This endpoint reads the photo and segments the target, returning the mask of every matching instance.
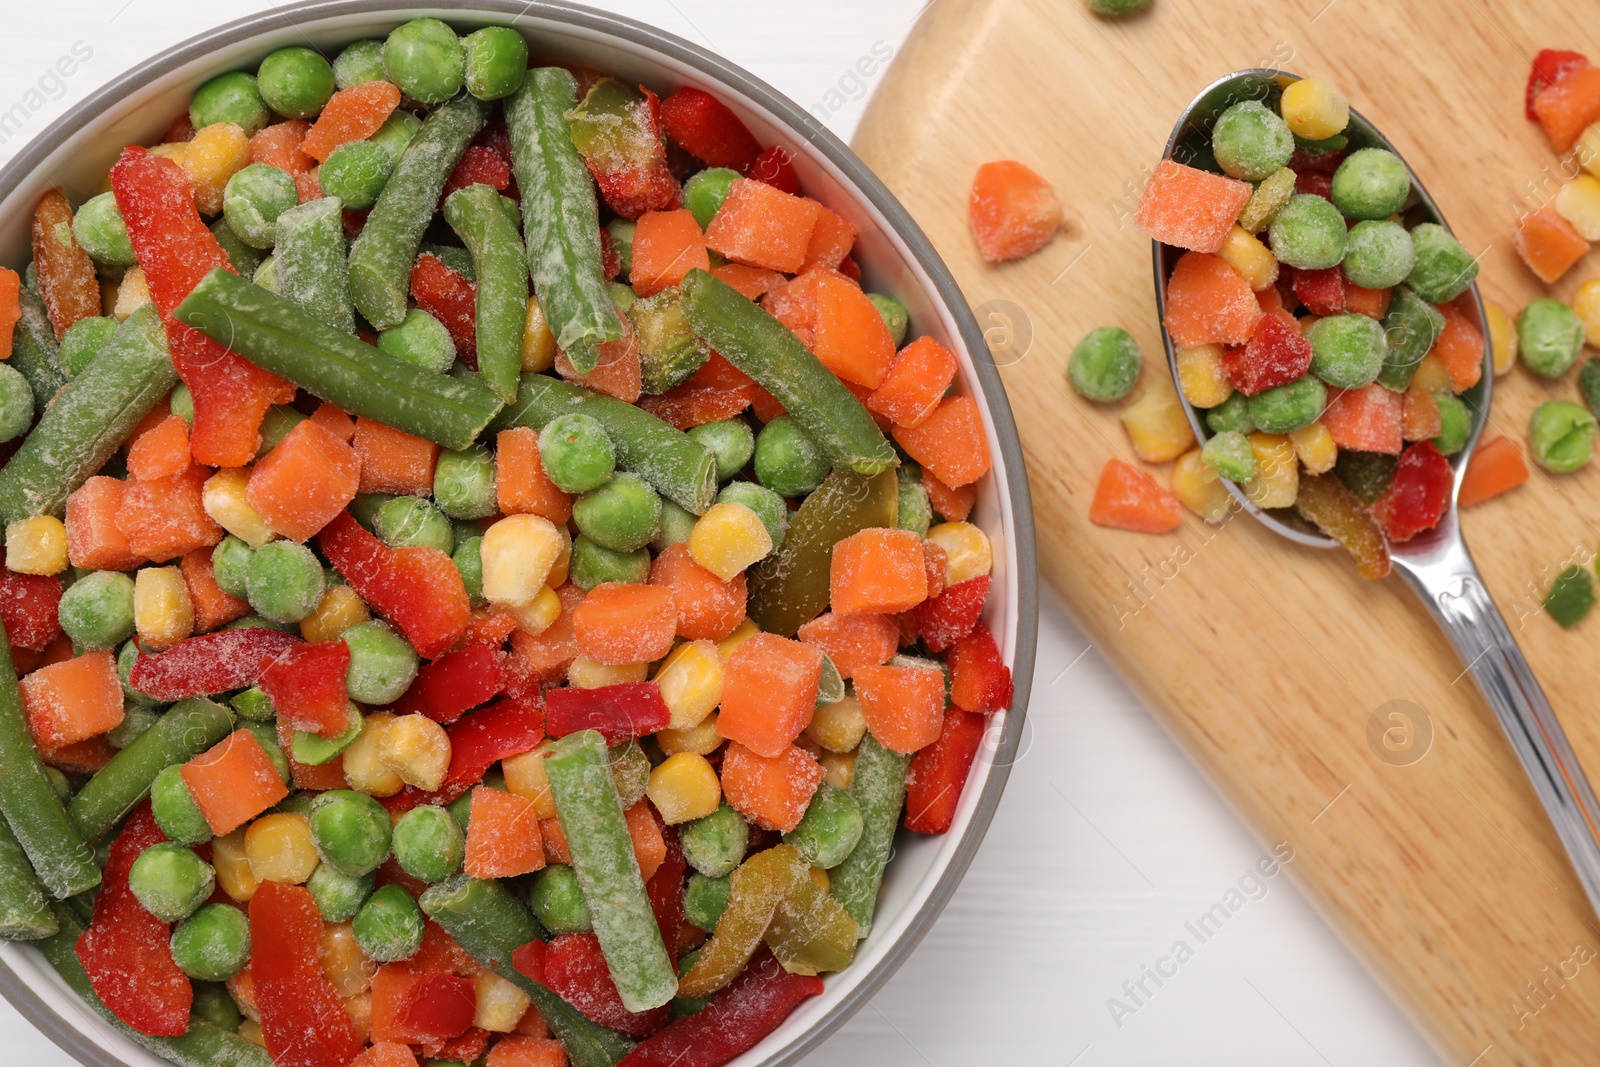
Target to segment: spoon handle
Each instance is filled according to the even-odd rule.
[[[1600,804],[1546,696],[1488,592],[1464,542],[1457,536],[1446,550],[1425,561],[1396,557],[1395,563],[1442,626],[1493,711],[1550,818],[1595,912],[1600,915]]]

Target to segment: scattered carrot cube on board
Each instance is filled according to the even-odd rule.
[[[1055,192],[1048,182],[1026,165],[1011,159],[983,163],[977,170],[969,196],[968,222],[983,258],[992,263],[1024,258],[1040,250],[1054,237],[1062,222],[1063,208]]]

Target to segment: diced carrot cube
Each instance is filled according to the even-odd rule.
[[[275,531],[293,540],[304,543],[347,507],[355,495],[363,475],[361,460],[351,447],[317,422],[307,420],[298,424],[278,445],[254,465],[247,487],[247,501]]]
[[[899,645],[899,630],[891,616],[875,614],[841,615],[830,612],[819,616],[799,628],[797,635],[802,642],[814,645],[829,656],[842,678],[848,680],[860,667],[881,665],[893,657]]]
[[[1047,245],[1059,228],[1063,217],[1062,205],[1051,185],[1025,164],[1011,160],[986,162],[977,169],[969,196],[968,224],[986,261],[999,262],[1025,258]]]
[[[870,389],[876,389],[883,383],[895,358],[894,342],[878,310],[855,283],[840,275],[827,273],[818,280],[816,323],[813,348],[818,359],[839,377]]]
[[[629,279],[638,297],[647,297],[679,284],[691,269],[710,270],[710,263],[703,234],[692,213],[684,208],[670,211],[648,211],[638,218],[634,235]]]
[[[1219,257],[1198,252],[1188,252],[1179,259],[1168,282],[1164,323],[1175,345],[1186,348],[1211,343],[1242,345],[1249,342],[1264,312],[1245,278]]]
[[[218,836],[226,835],[286,797],[288,788],[262,746],[251,732],[241,729],[182,766],[181,775],[213,832]]]
[[[821,207],[814,201],[790,194],[755,180],[741,178],[735,180],[725,201],[706,230],[706,246],[735,262],[794,274],[804,266],[811,236]]]
[[[108,651],[96,651],[35,670],[21,680],[21,695],[30,731],[42,750],[59,749],[105,732],[119,725],[124,718],[121,685],[113,655]]]
[[[945,704],[945,682],[943,673],[936,668],[884,666],[863,667],[855,673],[854,686],[868,727],[874,738],[889,749],[904,754],[915,752],[937,740],[942,729]]]
[[[547,864],[571,864],[571,858],[565,835],[558,818],[539,819],[540,832],[542,837],[545,860]]]
[[[405,1045],[418,1037],[400,1024],[401,1010],[408,1002],[411,989],[419,977],[407,963],[390,963],[377,968],[372,977],[369,989],[371,1006],[370,1027],[370,1039],[376,1043]]]
[[[736,263],[727,263],[710,270],[711,274],[732,287],[748,299],[755,300],[786,282],[786,278],[778,272]]]
[[[340,409],[328,403],[321,403],[311,417],[311,421],[317,422],[335,436],[347,443],[352,441],[356,428],[355,420],[351,416]]]
[[[332,789],[345,789],[349,787],[344,773],[342,753],[325,763],[314,765],[303,764],[294,757],[292,746],[295,727],[280,713],[275,725],[280,747],[290,768],[291,783],[296,789],[322,791]]]
[[[1586,128],[1600,118],[1600,68],[1582,67],[1567,72],[1554,83],[1539,91],[1533,101],[1533,108],[1556,153],[1564,153],[1572,147]]]
[[[914,427],[896,426],[893,437],[911,457],[948,486],[956,489],[977,481],[990,469],[991,459],[981,413],[977,402],[970,396],[960,395],[944,398],[932,414]]]
[[[677,629],[678,617],[672,589],[640,583],[604,583],[593,588],[573,612],[573,625],[579,653],[600,663],[618,665],[650,662],[664,657],[671,649]]]
[[[300,145],[300,150],[319,162],[325,162],[335,149],[346,143],[368,139],[379,129],[401,102],[401,91],[388,81],[375,81],[350,86],[333,94]]]
[[[496,438],[496,490],[499,509],[504,514],[533,514],[542,516],[559,525],[565,525],[570,518],[572,498],[557,487],[544,470],[538,446],[538,432],[525,426],[500,431]]]
[[[976,486],[970,483],[956,489],[946,485],[926,468],[922,471],[922,483],[929,496],[930,502],[934,510],[947,521],[958,522],[968,519],[976,501]]]
[[[843,275],[819,266],[808,269],[781,285],[775,287],[762,297],[761,306],[776,318],[810,348],[814,346],[817,315],[817,303],[822,279],[836,275],[845,280]]]
[[[1463,508],[1475,505],[1523,484],[1529,478],[1529,471],[1521,451],[1511,439],[1503,435],[1478,446],[1463,477],[1457,504]]]
[[[41,750],[41,757],[46,764],[68,774],[91,775],[99,773],[118,752],[103,733],[56,749]]]
[[[562,378],[629,403],[638,401],[642,393],[642,370],[638,337],[626,316],[622,316],[624,337],[598,346],[599,362],[591,372],[581,374],[576,371],[565,352],[558,349],[554,361],[555,370]]]
[[[1089,512],[1090,521],[1096,525],[1145,533],[1168,533],[1180,526],[1185,518],[1183,508],[1175,496],[1159,485],[1144,471],[1122,460],[1113,458],[1107,462],[1098,482]]]
[[[116,528],[126,540],[130,550],[144,559],[161,562],[180,556],[195,549],[216,544],[224,535],[224,531],[205,511],[202,499],[203,485],[210,472],[205,467],[194,465],[176,476],[148,481],[131,481],[125,484],[115,515]]]
[[[1250,183],[1182,165],[1174,160],[1166,158],[1158,165],[1147,183],[1133,221],[1141,232],[1162,243],[1202,253],[1214,253],[1221,248],[1253,191]]]
[[[1532,272],[1547,284],[1555,282],[1589,251],[1590,245],[1574,227],[1550,205],[1524,215],[1518,221],[1513,240],[1515,250]]]
[[[244,616],[251,610],[248,602],[225,593],[216,583],[212,562],[213,546],[206,546],[185,554],[180,561],[180,570],[185,581],[195,612],[194,633],[208,632]]]
[[[849,254],[857,236],[855,228],[837,213],[819,205],[818,215],[807,247],[803,269],[819,265],[836,270]]]
[[[954,378],[958,364],[955,354],[930,337],[922,336],[899,351],[883,381],[865,403],[869,410],[903,427],[916,427],[932,415]]]
[[[1475,322],[1453,304],[1436,305],[1445,316],[1445,324],[1436,341],[1433,351],[1439,356],[1450,376],[1453,392],[1458,394],[1476,385],[1482,375],[1485,346],[1483,338]]]
[[[1370,289],[1357,286],[1346,282],[1345,287],[1345,306],[1347,311],[1381,321],[1387,311],[1392,295],[1392,289]]]
[[[692,640],[703,639],[720,640],[728,636],[746,618],[747,584],[743,572],[726,582],[697,563],[690,555],[687,544],[671,545],[656,556],[651,568],[649,584],[670,589],[677,612],[677,636]]]
[[[378,1041],[368,1047],[351,1062],[347,1067],[418,1067],[418,1060],[409,1045],[392,1041]]]
[[[723,756],[721,779],[724,795],[730,805],[755,824],[765,829],[787,833],[798,824],[823,777],[822,766],[803,750],[791,745],[775,758],[763,757],[737,742],[729,742]]]
[[[926,599],[926,572],[922,540],[912,531],[869,527],[834,544],[830,565],[830,600],[834,613],[842,615],[865,614],[892,614],[908,610]]]
[[[1403,447],[1402,421],[1403,415],[1402,395],[1391,391],[1376,383],[1364,387],[1332,395],[1320,420],[1340,448],[1398,455]]]
[[[0,268],[0,360],[9,359],[12,349],[14,329],[20,319],[20,291],[21,285],[20,274],[9,268]]]
[[[787,749],[811,721],[821,675],[822,653],[817,646],[767,633],[758,633],[738,645],[727,665],[717,729],[719,735],[738,742],[764,758],[777,758]]]
[[[1433,393],[1414,383],[1402,396],[1402,436],[1405,441],[1432,440],[1442,432],[1442,414]]]
[[[506,665],[507,677],[512,679],[507,691],[513,691],[517,680],[536,689],[541,682],[563,680],[568,666],[578,653],[573,614],[576,607],[585,598],[582,589],[569,582],[557,589],[556,593],[562,604],[562,612],[553,623],[537,636],[520,629],[511,634],[511,652]]]
[[[485,786],[473,789],[464,867],[466,873],[476,878],[514,877],[542,869],[546,863],[538,816],[532,802],[519,795]]]
[[[134,479],[148,481],[175,476],[187,470],[192,462],[187,424],[181,417],[168,414],[153,428],[140,436],[127,449],[127,470]]]
[[[568,1059],[565,1049],[559,1040],[549,1037],[536,1037],[513,1035],[500,1038],[489,1051],[485,1067],[567,1067]]]
[[[67,498],[65,518],[68,543],[69,560],[73,566],[86,569],[127,570],[137,567],[143,559],[131,549],[127,538],[116,526],[116,517],[125,489],[125,483],[115,478],[98,475],[91,477]]]
[[[250,162],[270,165],[293,175],[305,174],[312,170],[317,162],[302,150],[302,144],[311,127],[310,123],[296,119],[265,127],[252,136],[249,142]]]
[[[635,855],[643,878],[647,883],[666,858],[666,844],[661,828],[647,801],[641,799],[624,812]]]
[[[425,496],[431,493],[434,469],[440,450],[437,444],[392,428],[373,419],[357,418],[353,442],[354,454],[360,461],[359,488],[360,493],[388,493]]]

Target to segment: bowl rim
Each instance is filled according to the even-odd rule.
[[[664,54],[741,93],[763,107],[819,151],[887,222],[928,278],[936,298],[950,313],[971,356],[970,362],[1004,462],[1014,538],[1017,595],[1013,661],[1014,696],[979,799],[957,845],[934,886],[902,934],[868,973],[858,977],[840,1001],[802,1036],[764,1064],[779,1067],[799,1062],[861,1009],[911,955],[947,905],[980,847],[996,810],[1023,737],[1037,644],[1038,576],[1032,505],[1021,442],[1005,388],[982,332],[955,279],[919,225],[884,184],[840,138],[800,106],[761,79],[711,51],[664,30],[631,18],[555,0],[449,0],[434,4],[396,0],[303,0],[246,16],[191,36],[111,79],[68,110],[32,139],[0,170],[0,190],[14,188],[101,110],[155,79],[213,51],[281,28],[284,22],[374,13],[410,7],[419,11],[446,8],[542,19],[608,35]],[[52,1042],[87,1067],[124,1067],[116,1056],[93,1041],[89,1033],[54,1010],[0,958],[0,995]]]

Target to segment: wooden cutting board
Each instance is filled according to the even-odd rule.
[[[938,0],[921,18],[877,93],[857,135],[857,150],[909,207],[947,260],[995,345],[1028,456],[1044,572],[1102,652],[1118,665],[1265,842],[1293,846],[1291,872],[1454,1065],[1593,1063],[1600,1042],[1600,929],[1528,784],[1463,666],[1399,577],[1367,584],[1340,555],[1293,546],[1241,515],[1218,530],[1192,520],[1172,536],[1145,536],[1092,527],[1085,516],[1100,467],[1112,456],[1134,459],[1114,408],[1088,404],[1065,387],[1064,367],[1072,345],[1091,327],[1114,323],[1130,329],[1147,355],[1141,386],[1166,376],[1151,286],[1150,245],[1128,218],[1177,114],[1205,84],[1240,67],[1269,66],[1331,78],[1417,169],[1467,248],[1482,255],[1484,295],[1512,311],[1545,291],[1511,251],[1512,221],[1553,194],[1561,165],[1521,107],[1530,57],[1545,45],[1600,53],[1589,6],[1537,0],[1228,0],[1157,0],[1146,14],[1119,22],[1089,16],[1080,0]],[[1567,633],[1536,611],[1547,580],[1567,561],[1592,562],[1600,530],[1600,463],[1577,475],[1545,476],[1464,515],[1464,528],[1490,586],[1595,781],[1600,784],[1599,615]],[[1031,260],[996,268],[984,265],[966,228],[966,197],[975,166],[995,158],[1019,158],[1049,178],[1067,207],[1060,238]],[[1499,383],[1487,438],[1502,433],[1524,442],[1529,411],[1545,398],[1577,399],[1573,374],[1553,385],[1517,369]],[[1600,270],[1598,252],[1553,290],[1561,298]],[[1043,681],[1033,714],[1072,714]]]

